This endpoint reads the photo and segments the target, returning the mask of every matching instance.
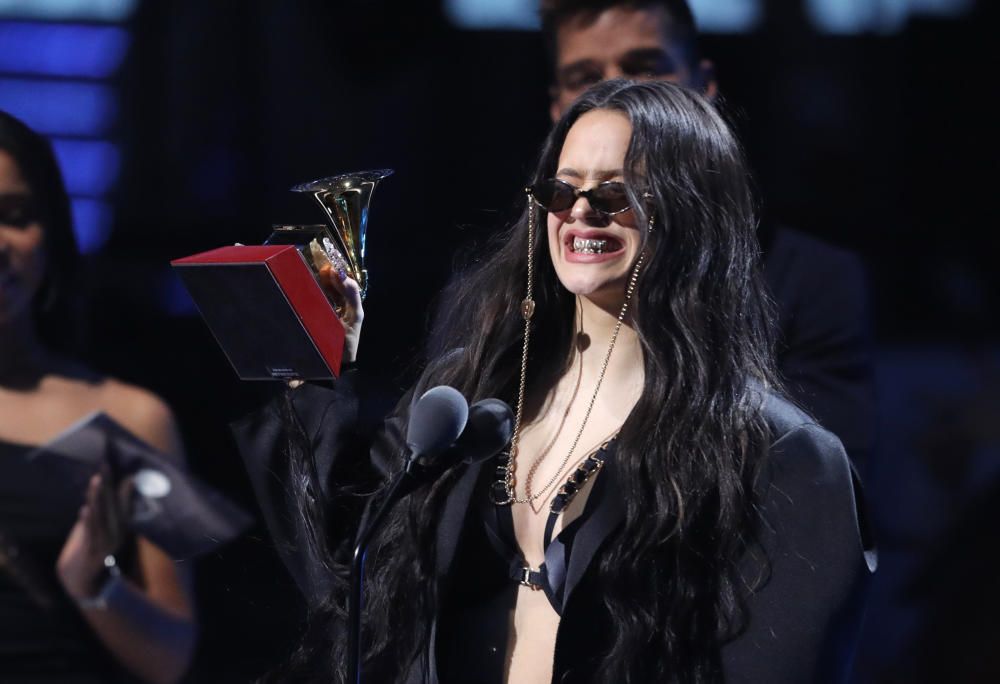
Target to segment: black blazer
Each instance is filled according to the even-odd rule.
[[[866,533],[860,490],[839,440],[781,398],[762,395],[762,407],[775,437],[759,490],[768,527],[760,532],[770,568],[747,557],[741,569],[749,584],[765,574],[768,581],[748,595],[749,625],[746,632],[723,648],[722,657],[726,681],[762,683],[843,681],[848,670],[861,615],[865,585],[875,557]],[[261,507],[282,559],[311,604],[329,592],[329,582],[318,559],[310,555],[301,519],[289,491],[285,429],[276,402],[233,425],[233,431],[244,458]],[[604,651],[609,632],[600,625],[604,614],[591,562],[623,520],[624,506],[616,496],[614,460],[601,471],[612,503],[596,510],[595,533],[575,543],[573,561],[567,569],[564,609],[557,638],[553,681],[586,682],[592,669],[591,657]],[[291,392],[293,405],[313,443],[322,480],[347,476],[358,445],[354,431],[358,409],[355,374],[347,372],[332,390],[309,384]],[[452,573],[464,533],[468,531],[473,493],[494,466],[489,462],[464,466],[445,504],[437,532],[437,571],[443,604],[459,583]],[[410,392],[374,439],[370,449],[371,463],[384,473],[401,456]],[[483,667],[461,679],[468,682],[488,681],[503,671],[504,643],[497,649],[482,648],[477,660]],[[440,682],[436,642],[406,678],[405,682]],[[432,625],[432,641],[436,639],[437,625]]]

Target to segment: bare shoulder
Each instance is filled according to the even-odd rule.
[[[106,413],[143,440],[163,451],[179,457],[183,456],[177,425],[173,413],[165,401],[151,391],[111,378],[105,378],[98,385],[101,407]]]

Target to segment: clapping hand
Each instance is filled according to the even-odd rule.
[[[71,597],[78,600],[92,597],[99,591],[106,559],[120,549],[127,537],[128,531],[127,523],[133,487],[131,478],[124,479],[116,489],[113,485],[107,468],[90,478],[87,487],[85,501],[79,511],[79,515],[66,540],[57,561],[57,574],[64,588]]]

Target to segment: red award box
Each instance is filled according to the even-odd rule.
[[[263,246],[227,246],[175,260],[171,262],[211,331],[240,378],[244,380],[272,380],[296,378],[318,380],[339,377],[345,334],[343,326],[304,257],[295,245],[267,245]]]

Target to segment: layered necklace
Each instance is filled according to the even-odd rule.
[[[530,467],[525,482],[526,488],[525,497],[518,497],[515,488],[516,459],[521,432],[525,394],[531,319],[535,309],[533,297],[533,260],[531,256],[534,247],[535,219],[534,207],[530,206],[528,218],[528,235],[529,249],[527,295],[521,305],[521,312],[525,323],[520,371],[519,387],[514,429],[509,450],[502,455],[503,462],[498,466],[497,479],[490,488],[491,499],[497,505],[530,504],[546,494],[556,482],[571,459],[583,434],[595,403],[604,378],[621,328],[625,319],[645,255],[644,249],[640,254],[629,279],[624,300],[609,342],[598,377],[596,385],[579,428],[570,447],[559,466],[544,487],[533,493],[531,485],[534,474],[542,461],[548,454],[551,444],[536,458]],[[597,465],[586,473],[587,478],[601,466]],[[608,440],[602,444],[602,448],[608,444]]]

